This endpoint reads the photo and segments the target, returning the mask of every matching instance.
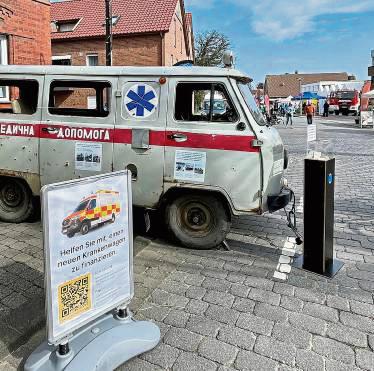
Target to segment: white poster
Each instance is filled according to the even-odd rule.
[[[178,180],[190,181],[199,182],[204,182],[206,169],[206,154],[207,153],[203,152],[176,150],[175,155],[174,178]]]
[[[317,137],[317,129],[316,124],[310,124],[312,125],[307,125],[307,141],[309,142],[316,141]]]
[[[368,111],[361,111],[360,115],[361,127],[368,126],[372,126],[374,122],[374,112]]]
[[[51,185],[43,188],[43,220],[46,257],[48,332],[48,340],[53,343],[90,321],[118,306],[131,300],[133,294],[132,269],[131,192],[128,172],[115,173]]]
[[[102,143],[80,142],[76,142],[75,147],[75,169],[80,170],[95,171],[100,172],[102,167],[101,165],[102,161]]]

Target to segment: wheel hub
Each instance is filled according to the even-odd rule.
[[[15,207],[19,205],[22,201],[22,193],[18,187],[14,185],[7,185],[3,188],[2,193],[2,197],[3,201],[7,206],[11,207]]]
[[[202,226],[206,220],[207,219],[205,214],[203,210],[199,209],[193,209],[188,211],[188,216],[187,214],[188,221],[191,225],[200,226]]]
[[[212,223],[210,210],[203,204],[197,203],[192,202],[185,205],[184,206],[181,213],[181,220],[183,225],[189,230],[195,232],[205,233],[209,231],[211,227],[211,223]]]

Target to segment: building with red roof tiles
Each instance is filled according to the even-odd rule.
[[[0,64],[51,64],[50,20],[50,4],[49,0],[0,0]],[[0,97],[0,100],[5,98]]]
[[[170,66],[180,61],[193,59],[194,52],[192,18],[191,13],[185,13],[184,0],[112,0],[113,49],[112,58],[113,65],[155,66]],[[67,0],[53,3],[51,7],[52,43],[52,58],[53,64],[91,65],[105,65],[105,0]]]

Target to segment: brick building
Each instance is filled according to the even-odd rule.
[[[185,12],[184,0],[112,0],[113,49],[112,60],[114,65],[155,66],[170,66],[179,61],[193,59],[193,38],[192,15]],[[52,3],[51,10],[53,64],[90,65],[105,65],[105,2],[101,0],[72,0]]]
[[[0,0],[0,64],[51,64],[50,22],[50,4],[49,0]]]
[[[296,96],[300,94],[302,85],[320,82],[321,81],[349,81],[349,76],[345,71],[340,73],[314,73],[304,74],[300,73],[277,75],[267,75],[265,79],[264,89],[266,94],[268,95],[270,99],[286,98],[290,96]]]

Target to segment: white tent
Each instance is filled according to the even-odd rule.
[[[282,98],[278,99],[278,102],[281,103],[287,103],[291,102],[293,97],[291,95],[286,98]]]
[[[362,96],[365,98],[374,98],[374,90],[372,90],[368,92],[363,94]]]

